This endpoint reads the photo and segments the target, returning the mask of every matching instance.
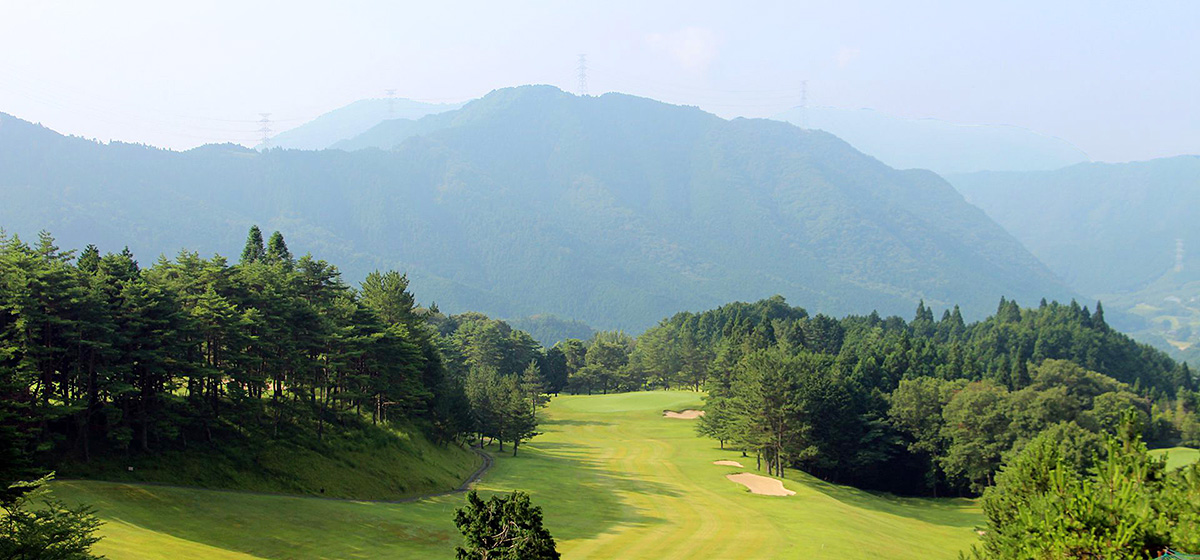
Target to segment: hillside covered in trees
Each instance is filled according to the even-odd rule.
[[[907,313],[920,299],[942,307],[960,303],[967,318],[984,316],[1001,295],[1032,302],[1041,297],[1070,298],[1071,292],[1017,242],[932,172],[893,170],[829,134],[768,120],[725,120],[702,111],[620,94],[581,98],[544,85],[498,90],[457,110],[424,117],[379,149],[307,151],[275,149],[260,153],[231,145],[207,146],[181,153],[128,144],[103,144],[64,136],[8,116],[0,117],[0,224],[28,238],[44,227],[69,246],[129,247],[140,256],[175,255],[183,246],[207,255],[239,245],[246,229],[254,222],[286,231],[293,247],[334,260],[349,280],[358,281],[374,270],[405,270],[415,289],[448,312],[479,311],[498,318],[549,314],[603,328],[638,332],[671,313],[780,294],[832,313]]]
[[[1200,227],[1192,210],[1200,204],[1200,156],[1180,156],[1140,162],[1081,164],[1053,171],[1017,173],[975,173],[949,176],[956,188],[1014,235],[1059,276],[1086,295],[1103,298],[1119,316],[1113,318],[1116,326],[1173,354],[1176,358],[1194,363],[1200,358],[1200,261],[1197,256],[1200,245]]]
[[[336,266],[310,256],[295,258],[278,231],[266,240],[255,226],[237,263],[186,251],[144,267],[129,250],[102,254],[93,244],[78,252],[60,249],[45,232],[32,245],[16,237],[0,236],[0,442],[9,453],[0,468],[4,481],[31,480],[50,467],[76,475],[376,499],[456,488],[471,469],[469,452],[452,450],[478,436],[515,444],[534,435],[544,387],[539,368],[540,348],[529,335],[477,314],[452,317],[418,306],[405,277],[395,272],[370,272],[358,288],[345,284]],[[476,335],[504,348],[474,342]]]

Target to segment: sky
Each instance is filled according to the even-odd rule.
[[[824,2],[475,1],[425,2],[346,0],[335,2],[220,0],[182,2],[0,0],[0,111],[70,134],[184,149],[211,142],[258,143],[260,113],[270,113],[272,130],[285,130],[357,99],[382,97],[388,88],[398,97],[434,102],[465,101],[502,87],[542,82],[578,92],[578,54],[587,54],[587,92],[618,91],[701,108],[725,117],[767,117],[799,105],[874,109],[892,116],[941,119],[964,124],[1009,124],[1064,138],[1100,161],[1126,161],[1200,152],[1200,1]]]

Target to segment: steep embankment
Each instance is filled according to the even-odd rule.
[[[363,426],[355,431],[336,432],[331,429],[322,441],[312,437],[274,438],[257,430],[243,437],[225,435],[218,446],[195,442],[187,448],[125,458],[111,457],[94,460],[90,463],[65,463],[58,468],[59,477],[244,491],[257,493],[303,495],[348,499],[395,500],[455,490],[481,466],[482,460],[477,454],[455,445],[438,445],[431,442],[416,428],[403,431]]]

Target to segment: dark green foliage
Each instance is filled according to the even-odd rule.
[[[83,506],[70,508],[58,501],[48,498],[44,486],[53,479],[51,475],[31,482],[6,483],[6,497],[0,501],[0,557],[9,560],[90,560],[100,558],[90,553],[91,546],[101,539],[94,534],[101,524],[90,507]]]
[[[261,230],[255,225],[250,228],[244,249],[241,256],[241,264],[245,264],[264,261],[266,257],[266,252],[264,248],[264,242]]]
[[[974,557],[994,560],[1040,558],[1144,559],[1157,557],[1168,548],[1200,551],[1200,466],[1195,465],[1167,473],[1163,460],[1151,458],[1136,432],[1130,415],[1120,436],[1109,436],[1102,455],[1091,468],[1078,464],[1069,443],[1061,442],[1051,432],[1037,437],[999,473],[996,485],[984,493],[983,508],[988,521],[981,550],[974,551]]]
[[[518,491],[506,496],[494,495],[485,502],[473,491],[468,494],[466,506],[456,510],[454,522],[464,537],[464,545],[455,548],[458,560],[556,560],[560,557],[553,538],[543,525],[541,508],[532,505],[528,495]]]
[[[274,231],[268,242],[266,253],[266,262],[269,264],[280,264],[290,268],[294,263],[294,259],[282,235],[279,231]]]
[[[1114,431],[1118,418],[1133,408],[1140,430],[1157,441],[1174,444],[1200,433],[1193,393],[1186,389],[1192,373],[1154,349],[1133,342],[1078,305],[1045,302],[1037,309],[1022,309],[1012,300],[1002,299],[993,318],[967,325],[956,308],[944,312],[940,320],[922,301],[912,323],[896,317],[852,316],[839,320],[793,308],[778,297],[751,304],[737,303],[699,314],[680,313],[649,330],[638,339],[630,357],[650,386],[668,387],[703,383],[708,393],[706,412],[697,429],[725,446],[756,453],[772,473],[793,466],[827,479],[906,493],[978,493],[990,485],[1004,460],[1047,429],[1073,441],[1083,455],[1095,445],[1097,434]]]
[[[215,446],[254,433],[324,440],[331,431],[355,430],[364,417],[375,423],[398,421],[425,427],[436,440],[450,440],[470,428],[455,420],[462,379],[447,374],[436,329],[426,321],[428,314],[416,307],[404,276],[393,272],[372,274],[357,293],[342,282],[338,268],[308,256],[293,261],[280,234],[272,235],[271,251],[262,253],[261,234],[252,229],[242,264],[231,266],[220,255],[206,260],[188,251],[143,270],[128,250],[102,255],[91,245],[75,260],[44,233],[33,247],[17,238],[0,237],[0,448],[0,473],[6,481],[30,479],[31,458],[45,465],[66,460],[87,464],[94,456],[111,457],[180,451],[197,442]],[[517,358],[523,369],[539,352],[525,334],[526,352]]]
[[[477,313],[469,313],[447,317],[436,313],[428,317],[444,333],[442,351],[446,358],[450,377],[463,387],[463,398],[470,405],[460,412],[459,420],[465,431],[477,434],[481,443],[485,437],[499,442],[501,452],[505,441],[512,442],[514,456],[520,443],[537,435],[537,409],[546,403],[546,393],[553,391],[556,383],[561,387],[562,379],[548,377],[542,373],[562,365],[562,360],[550,360],[528,333],[511,328],[508,324]]]

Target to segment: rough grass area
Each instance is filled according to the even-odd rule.
[[[1166,454],[1167,458],[1167,469],[1176,469],[1200,461],[1200,449],[1196,449],[1183,447],[1176,447],[1170,448],[1154,449],[1149,452],[1155,456]]]
[[[88,463],[66,463],[59,470],[58,477],[161,484],[272,493],[295,494],[354,499],[391,500],[447,491],[458,487],[481,463],[479,456],[456,445],[435,445],[416,428],[398,429],[364,424],[353,430],[328,430],[322,441],[309,432],[298,432],[272,437],[264,430],[222,435],[222,445],[192,444],[185,450],[174,450],[152,455],[111,456]]]
[[[747,559],[763,558],[914,559],[958,558],[958,552],[977,542],[976,526],[983,523],[977,503],[967,500],[899,498],[826,483],[793,471],[783,483],[797,495],[784,497],[753,495],[724,475],[753,470],[753,462],[694,435],[694,422],[664,419],[661,412],[699,406],[698,394],[685,392],[656,392],[599,396],[558,397],[545,412],[544,434],[520,448],[519,457],[496,453],[495,464],[478,485],[483,493],[525,489],[545,511],[546,522],[565,558],[687,560],[702,558]],[[379,558],[450,559],[460,538],[452,523],[453,510],[465,501],[461,493],[404,504],[366,503],[88,482],[62,482],[54,487],[62,498],[93,503],[109,522],[97,550],[113,559],[268,558]],[[714,460],[741,460],[747,468],[713,465]]]

